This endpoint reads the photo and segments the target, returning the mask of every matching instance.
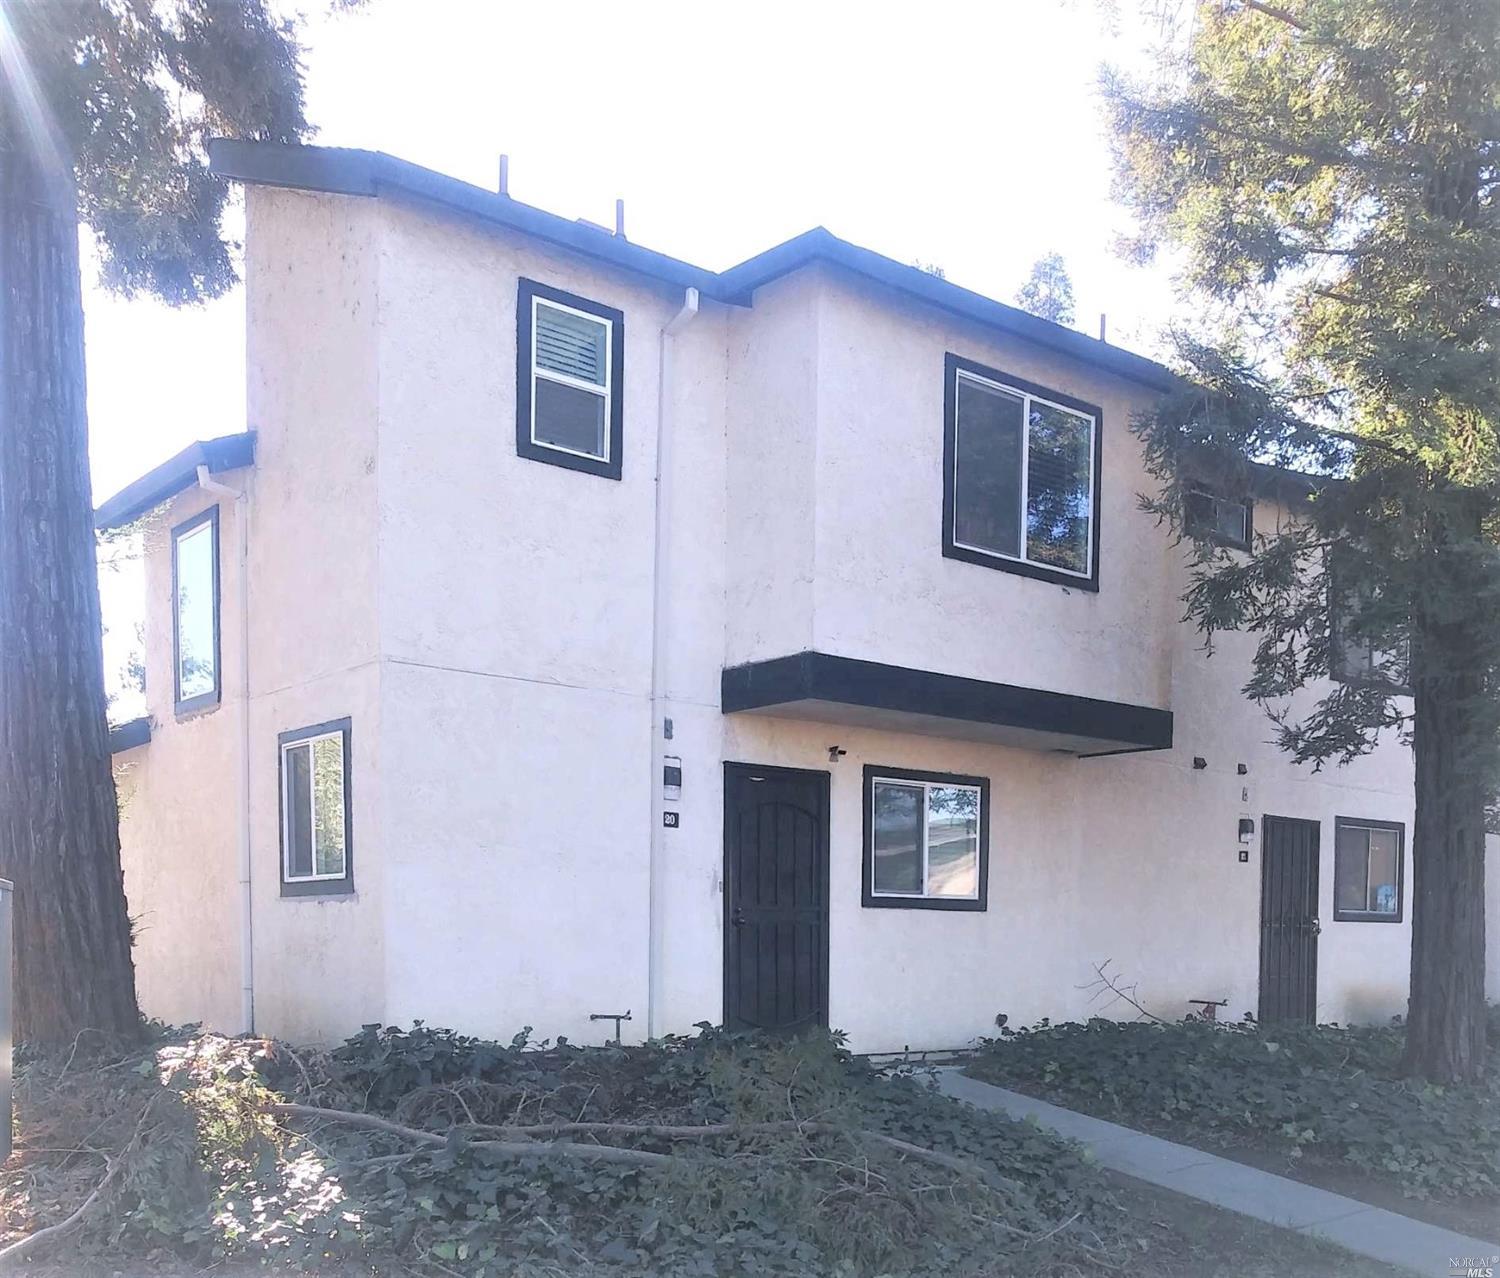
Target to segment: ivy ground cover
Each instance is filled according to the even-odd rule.
[[[1469,1204],[1472,1218],[1500,1231],[1500,1065],[1478,1085],[1442,1087],[1401,1077],[1402,1027],[1379,1027],[1214,1025],[1196,1020],[1170,1024],[1093,1019],[1085,1023],[1042,1024],[988,1041],[966,1070],[977,1078],[1192,1145],[1233,1154],[1239,1149],[1279,1157],[1293,1174],[1349,1192],[1364,1182],[1376,1191],[1372,1198]],[[1489,1031],[1493,1058],[1500,1063],[1500,1011],[1492,1009]]]

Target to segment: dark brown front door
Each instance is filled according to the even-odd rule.
[[[729,1029],[788,1029],[828,1023],[828,880],[829,774],[729,763],[725,765],[725,894],[724,1018]]]
[[[1263,819],[1259,1020],[1264,1023],[1290,1021],[1314,1023],[1316,1010],[1320,825],[1315,821],[1266,815]]]

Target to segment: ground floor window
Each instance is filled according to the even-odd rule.
[[[870,765],[864,769],[864,841],[863,902],[864,906],[980,910],[985,909],[987,881],[989,781],[983,778]]]
[[[352,892],[352,836],[349,798],[350,720],[344,719],[280,734],[279,739],[281,814],[281,878],[283,895],[312,895]]]
[[[1374,921],[1399,922],[1402,918],[1404,827],[1401,823],[1338,817],[1336,827],[1334,904],[1336,921]]]

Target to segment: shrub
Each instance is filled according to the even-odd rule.
[[[23,1153],[0,1177],[10,1228],[33,1229],[65,1217],[100,1180],[101,1160],[45,1152],[84,1147],[83,1134],[107,1119],[97,1144],[121,1170],[102,1209],[69,1244],[101,1261],[173,1256],[202,1264],[241,1257],[308,1267],[336,1259],[405,1273],[411,1266],[472,1276],[552,1274],[667,1275],[1073,1275],[1116,1270],[1141,1247],[1094,1172],[1078,1155],[1033,1128],[965,1110],[909,1075],[887,1076],[849,1054],[835,1036],[759,1040],[712,1031],[642,1047],[589,1049],[517,1039],[501,1045],[419,1025],[407,1030],[369,1027],[329,1054],[210,1036],[172,1043],[148,1055],[89,1064],[29,1061],[21,1081]],[[516,1157],[517,1129],[579,1122],[616,1124],[610,1132],[571,1133],[564,1139],[609,1145],[649,1164],[599,1162],[543,1144]],[[712,1139],[660,1130],[715,1125]],[[38,1190],[20,1206],[11,1192],[24,1184]]]

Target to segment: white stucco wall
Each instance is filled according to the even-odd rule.
[[[819,267],[764,287],[747,309],[706,304],[676,339],[664,410],[660,404],[661,330],[683,302],[674,291],[497,230],[398,202],[251,189],[248,199],[250,422],[260,433],[251,520],[252,815],[258,1028],[295,1037],[334,1037],[375,1019],[602,1041],[612,1029],[588,1014],[631,1011],[628,1039],[648,1025],[652,834],[658,834],[656,1028],[676,1032],[722,1015],[723,762],[739,761],[831,772],[831,1018],[863,1050],[958,1046],[992,1030],[997,1011],[1014,1023],[1090,1014],[1091,965],[1108,959],[1154,1011],[1176,1016],[1191,997],[1228,998],[1231,1018],[1257,1003],[1260,819],[1267,813],[1321,821],[1319,1017],[1378,1020],[1403,1006],[1410,926],[1332,922],[1334,817],[1410,818],[1409,759],[1394,743],[1346,769],[1297,770],[1274,748],[1268,722],[1242,696],[1247,640],[1228,635],[1210,660],[1180,616],[1181,556],[1134,502],[1149,483],[1127,425],[1147,391]],[[1104,427],[1101,589],[1094,595],[941,557],[943,359],[948,350],[1101,405]],[[811,650],[1173,710],[1177,743],[1171,751],[1087,760],[962,740],[720,712],[718,679],[724,666]],[[127,756],[127,888],[151,918],[206,909],[139,950],[148,1005],[216,1021],[234,1014],[238,982],[232,857],[176,875],[204,838],[232,846],[226,807],[181,796],[232,791],[228,705],[198,723],[178,724],[155,704],[156,737]],[[522,275],[621,309],[626,316],[625,451],[620,482],[518,458],[515,447],[515,294]],[[861,908],[861,770],[867,762],[988,776],[992,784],[990,908],[977,914]],[[347,715],[353,720],[354,897],[283,900],[277,876],[276,733]],[[684,769],[679,828],[662,831],[652,758],[652,597],[658,412],[670,423],[660,706]],[[1239,816],[1257,821],[1248,862],[1237,860]],[[184,974],[187,954],[213,986],[200,993]],[[149,644],[170,663],[160,612]],[[157,565],[152,608],[168,607]]]
[[[1166,707],[1175,609],[1169,595],[1165,540],[1151,518],[1136,509],[1136,496],[1149,482],[1128,422],[1151,398],[1144,388],[928,307],[904,305],[845,271],[818,271],[815,649],[887,663],[1142,705]],[[1102,409],[1101,589],[1095,594],[942,556],[944,356],[947,351],[1083,400]]]
[[[220,706],[177,719],[174,710],[171,529],[217,503],[212,496],[194,489],[149,515],[141,524],[147,601],[144,616],[146,712],[156,727],[150,743],[115,756],[115,776],[120,808],[121,850],[127,898],[134,928],[138,998],[145,1014],[171,1023],[203,1022],[213,1028],[238,1028],[241,1005],[239,847],[234,797],[243,703],[238,684],[225,683]],[[237,668],[241,653],[235,508],[221,505],[218,519],[221,554],[221,667]]]

